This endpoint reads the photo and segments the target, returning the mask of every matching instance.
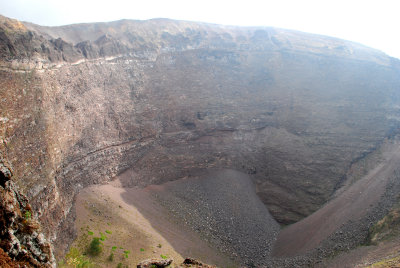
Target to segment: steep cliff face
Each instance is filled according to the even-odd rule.
[[[47,233],[53,241],[63,241],[63,236],[69,236],[67,225],[73,218],[71,211],[75,194],[86,185],[108,182],[116,175],[128,169],[131,176],[124,181],[125,186],[147,186],[201,173],[208,168],[231,168],[251,174],[258,194],[276,220],[285,224],[295,222],[319,208],[345,179],[349,166],[375,149],[384,138],[398,132],[399,116],[400,63],[378,51],[342,40],[273,28],[245,28],[163,20],[137,21],[120,21],[108,23],[82,24],[51,28],[15,21],[1,17],[0,123],[0,150],[15,168],[15,181],[29,197]]]
[[[5,164],[0,157],[0,236],[0,242],[1,252],[0,263],[2,267],[55,267],[55,261],[50,244],[46,240],[41,232],[39,223],[33,218],[34,216],[31,206],[25,196],[21,193],[16,185],[11,181],[12,173],[10,169]]]

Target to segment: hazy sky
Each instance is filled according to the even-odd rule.
[[[258,26],[271,26],[298,30],[332,36],[358,42],[379,49],[392,56],[400,58],[400,0],[326,0],[258,0],[196,0],[112,0],[108,1],[96,0],[0,0],[0,14],[10,17],[43,25],[59,25],[86,22],[108,21],[122,19],[133,19],[168,18],[181,20],[200,21],[231,25]]]

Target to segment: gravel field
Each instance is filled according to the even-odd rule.
[[[248,175],[234,170],[216,170],[199,177],[184,179],[168,183],[154,193],[160,203],[181,221],[203,237],[207,241],[216,247],[249,267],[258,267],[267,264],[272,247],[280,228],[256,194],[254,185]]]

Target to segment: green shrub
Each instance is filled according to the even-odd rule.
[[[104,235],[101,231],[100,233],[101,237],[100,238],[101,241],[105,241],[106,239],[105,233]]]
[[[91,242],[89,246],[88,251],[87,251],[89,255],[95,256],[99,255],[102,251],[102,244],[99,237],[94,237]]]
[[[24,214],[24,218],[27,220],[31,220],[31,217],[32,215],[30,211],[26,211]]]
[[[84,268],[93,267],[93,265],[89,259],[82,255],[81,254],[77,248],[72,247],[69,252],[65,257],[66,261],[65,262],[67,263],[62,262],[59,263],[59,267],[63,268],[64,267],[69,267]]]
[[[124,253],[125,258],[128,258],[129,256],[130,251],[129,250],[125,250]]]

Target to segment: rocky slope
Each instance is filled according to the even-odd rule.
[[[0,157],[0,242],[1,254],[0,261],[1,267],[13,266],[18,267],[55,267],[55,260],[53,255],[51,246],[46,240],[40,229],[40,225],[34,218],[31,206],[25,196],[20,192],[18,188],[11,179],[12,172]]]
[[[166,20],[132,21],[126,20],[107,23],[83,24],[55,27],[44,27],[0,17],[0,152],[14,166],[14,179],[32,202],[32,206],[50,239],[56,243],[57,254],[61,254],[73,235],[72,227],[74,196],[83,188],[92,184],[104,183],[124,171],[130,174],[123,182],[126,187],[141,187],[201,174],[209,168],[228,168],[248,173],[254,182],[258,195],[278,222],[286,224],[295,222],[317,210],[345,180],[351,165],[373,152],[386,137],[397,133],[399,125],[400,62],[380,52],[354,43],[332,38],[273,28],[233,27]]]
[[[149,190],[162,206],[175,218],[203,237],[203,239],[225,254],[238,262],[250,267],[261,267],[266,264],[279,230],[279,226],[256,195],[254,188],[248,175],[232,170],[215,170],[197,178],[187,178],[164,184],[158,187],[154,186]],[[129,200],[129,192],[121,195],[124,199]]]
[[[359,250],[358,246],[370,244],[369,237],[373,237],[374,233],[379,236],[385,234],[379,230],[379,220],[385,216],[398,201],[400,188],[399,172],[400,158],[399,141],[397,137],[386,140],[378,150],[370,154],[370,158],[376,158],[376,154],[380,154],[380,160],[372,164],[367,173],[352,184],[344,187],[328,202],[321,208],[306,218],[281,230],[274,246],[273,256],[278,257],[274,259],[279,267],[308,266],[321,265],[317,267],[353,267],[357,264],[361,264],[359,256],[368,257],[366,252],[376,256],[378,251],[383,252],[383,247],[379,246],[377,250],[373,248],[369,250]],[[344,261],[340,257],[334,258],[344,251],[354,258]],[[392,255],[388,252],[396,250],[396,246],[390,249],[387,245],[385,249],[387,255]],[[326,264],[324,258],[335,264],[331,266]],[[395,225],[390,228],[394,231],[391,236],[395,237]],[[393,211],[388,215],[393,215]]]

